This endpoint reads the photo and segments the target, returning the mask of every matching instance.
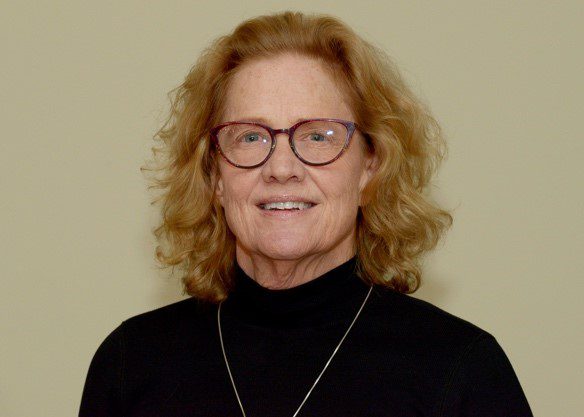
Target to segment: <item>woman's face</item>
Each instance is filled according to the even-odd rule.
[[[325,166],[309,166],[300,161],[289,147],[287,134],[276,135],[277,146],[265,165],[251,169],[236,168],[219,157],[219,177],[216,195],[224,209],[229,228],[236,237],[236,259],[260,257],[270,260],[291,261],[321,255],[347,259],[354,254],[354,245],[356,234],[356,222],[361,192],[372,173],[373,157],[365,152],[364,138],[356,130],[347,149],[339,159]],[[275,57],[256,60],[245,64],[235,73],[227,93],[223,121],[257,121],[274,128],[288,128],[300,120],[311,118],[332,118],[354,121],[355,117],[339,86],[319,61],[298,55],[286,54]],[[301,210],[266,210],[260,205],[268,201],[298,201],[311,202],[314,206]]]

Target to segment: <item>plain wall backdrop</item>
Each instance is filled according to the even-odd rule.
[[[183,298],[178,279],[156,268],[152,230],[158,218],[139,168],[150,155],[151,138],[159,126],[169,105],[165,94],[180,83],[202,49],[247,17],[287,9],[335,14],[393,57],[412,86],[431,107],[448,137],[450,153],[435,182],[434,195],[454,213],[455,224],[440,247],[426,261],[424,285],[416,295],[493,333],[509,356],[536,416],[574,417],[584,410],[583,381],[584,198],[583,77],[584,2],[578,1],[296,1],[72,1],[1,1],[0,26],[1,63],[0,224],[0,416],[76,416],[87,368],[98,345],[123,319]]]

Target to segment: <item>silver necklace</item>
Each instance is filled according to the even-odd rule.
[[[337,345],[321,371],[292,417],[296,417],[326,370],[342,344],[362,311],[372,291],[372,287],[370,287],[368,292],[358,311],[340,341]],[[222,303],[220,303],[217,312],[217,320],[220,342],[224,360],[235,395],[242,413],[243,417],[247,417],[239,395],[234,381],[225,350],[223,339],[221,323],[221,307]]]

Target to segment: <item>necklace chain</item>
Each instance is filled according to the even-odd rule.
[[[370,287],[368,292],[365,298],[355,316],[338,344],[337,345],[321,371],[292,417],[296,417],[326,370],[349,333],[354,324],[357,320],[367,302],[373,287]],[[224,345],[221,323],[221,309],[222,303],[220,303],[217,312],[217,320],[220,342],[224,360],[235,395],[242,413],[243,417],[247,417],[239,395],[237,390],[227,357]]]

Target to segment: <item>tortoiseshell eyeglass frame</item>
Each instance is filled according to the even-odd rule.
[[[210,131],[210,135],[220,155],[230,164],[238,168],[251,169],[261,166],[266,163],[273,153],[276,146],[276,135],[283,133],[288,135],[288,139],[289,145],[297,158],[305,164],[313,166],[321,166],[329,164],[339,159],[348,147],[353,134],[358,128],[354,122],[339,119],[327,118],[303,119],[287,129],[274,129],[262,123],[243,121],[234,121],[222,123],[213,127]],[[335,122],[341,124],[346,128],[347,132],[346,138],[342,148],[338,154],[332,159],[328,161],[315,163],[308,161],[301,157],[295,148],[293,140],[294,133],[298,127],[310,122],[321,121]],[[260,162],[254,165],[248,166],[237,164],[228,159],[221,149],[217,135],[220,130],[224,127],[239,124],[257,126],[262,128],[269,132],[271,140],[270,150],[267,156]]]

